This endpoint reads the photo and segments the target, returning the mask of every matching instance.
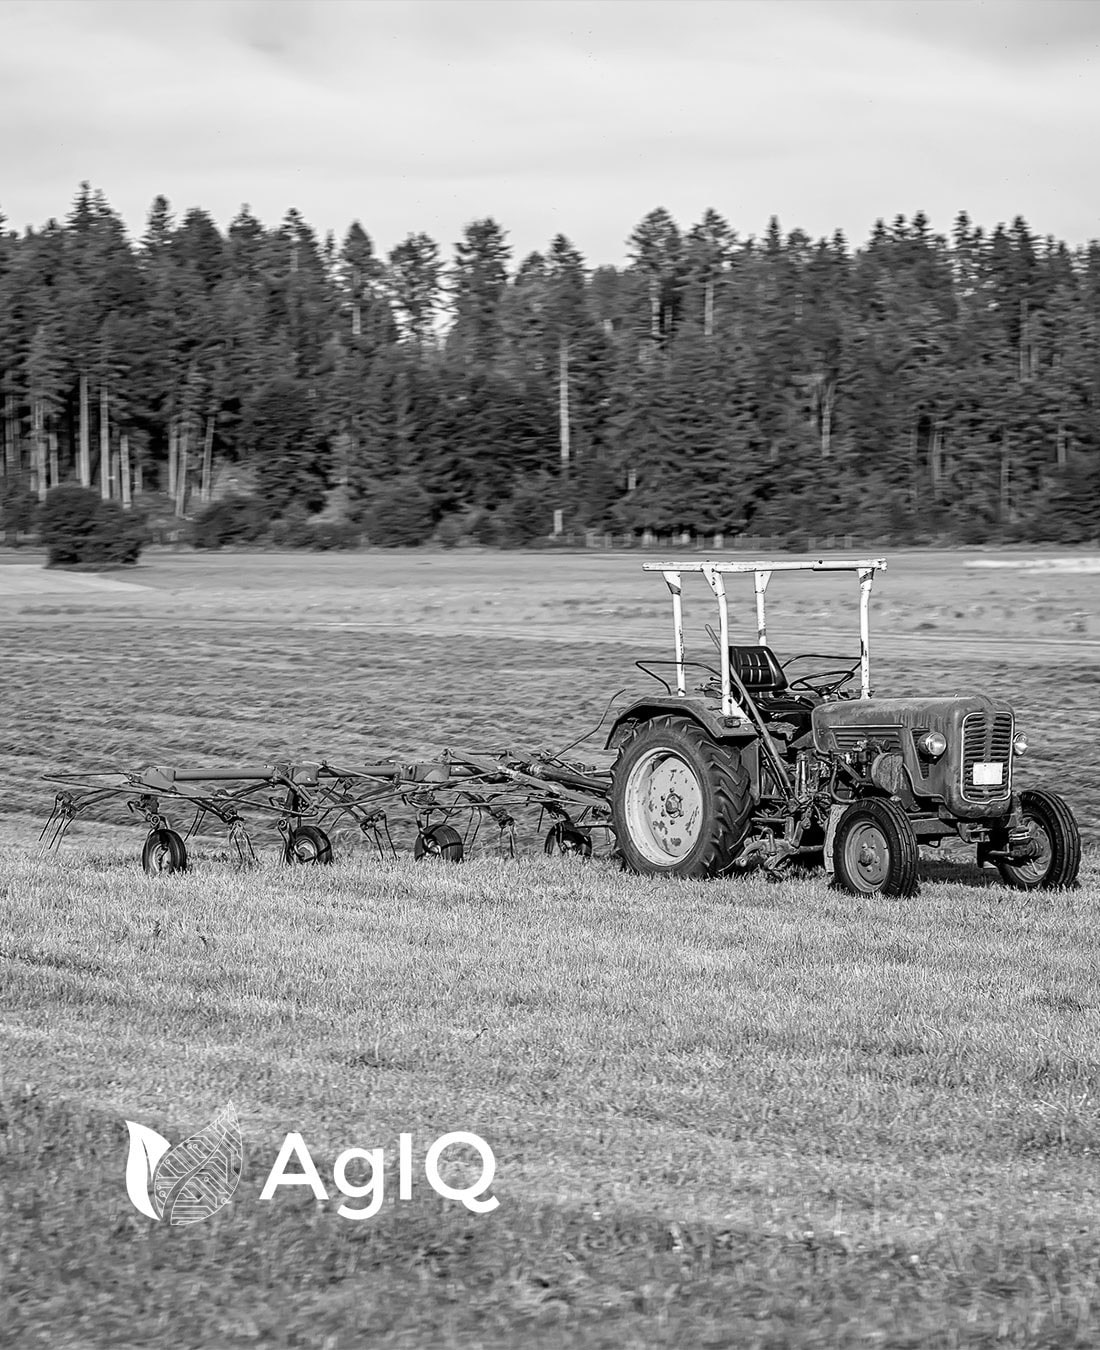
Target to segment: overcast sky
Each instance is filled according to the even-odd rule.
[[[358,218],[383,253],[412,231],[427,231],[449,252],[465,222],[491,214],[508,232],[517,260],[564,231],[593,265],[622,261],[629,232],[649,209],[665,205],[685,230],[711,205],[743,236],[762,233],[771,215],[816,237],[842,227],[853,245],[865,240],[876,218],[924,210],[945,234],[961,208],[986,227],[1022,214],[1035,231],[1079,244],[1100,234],[1100,2],[1078,0],[424,0],[0,0],[0,209],[17,229],[65,216],[80,180],[89,179],[139,236],[154,195],[165,193],[177,214],[200,205],[224,228],[244,201],[269,225],[295,205],[320,235]]]

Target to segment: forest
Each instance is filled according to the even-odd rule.
[[[1100,536],[1100,242],[1074,246],[1032,233],[1024,219],[985,228],[960,211],[948,235],[935,233],[923,212],[875,223],[866,242],[853,248],[841,233],[815,240],[772,219],[762,237],[742,236],[713,209],[688,229],[657,207],[629,232],[625,267],[590,266],[565,235],[516,260],[504,227],[490,217],[468,223],[449,255],[426,233],[412,233],[382,257],[359,222],[322,240],[295,209],[270,228],[244,207],[223,233],[202,208],[177,216],[163,195],[153,201],[141,239],[134,241],[102,192],[83,183],[66,217],[17,234],[0,215],[0,397],[5,525],[19,530],[58,485],[79,484],[123,509],[174,520],[200,544],[273,537],[293,542],[324,524],[330,541],[528,543],[558,530],[613,532],[624,542],[681,533],[767,536],[795,547],[830,534],[886,543],[1083,542]]]

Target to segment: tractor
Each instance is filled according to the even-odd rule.
[[[794,861],[822,865],[833,880],[857,895],[911,896],[917,892],[919,847],[955,837],[975,846],[977,865],[994,864],[1007,885],[1022,889],[1071,887],[1076,882],[1081,856],[1080,830],[1068,803],[1054,790],[1014,787],[1015,761],[1028,749],[1009,704],[982,694],[921,698],[884,698],[873,695],[870,680],[869,601],[875,573],[887,567],[882,558],[847,561],[715,561],[643,564],[644,570],[661,573],[671,595],[675,638],[674,660],[636,662],[664,691],[635,701],[618,715],[606,744],[618,752],[612,770],[611,819],[624,866],[639,873],[690,878],[718,877],[758,864],[777,877]],[[859,584],[859,654],[839,656],[808,652],[780,661],[767,640],[766,593],[773,574],[791,571],[856,573]],[[706,628],[718,651],[710,663],[686,660],[682,581],[685,573],[701,573],[717,602],[718,630]],[[757,640],[748,644],[731,642],[725,578],[749,574],[754,578]],[[688,670],[699,673],[689,694]]]

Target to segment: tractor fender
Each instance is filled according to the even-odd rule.
[[[721,712],[698,701],[676,696],[654,696],[636,702],[622,711],[613,724],[607,739],[605,749],[618,749],[637,726],[658,716],[675,715],[685,717],[696,723],[716,741],[750,742],[758,740],[758,733],[748,720],[740,717],[725,717]]]

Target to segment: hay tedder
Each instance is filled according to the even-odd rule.
[[[63,783],[41,836],[47,844],[56,847],[78,815],[111,799],[121,799],[130,813],[149,826],[141,860],[149,873],[184,871],[188,864],[187,842],[210,817],[222,825],[241,862],[256,861],[247,817],[254,814],[273,822],[283,838],[283,859],[291,864],[330,863],[333,859],[330,830],[347,823],[371,841],[381,856],[397,854],[389,824],[395,806],[416,820],[414,856],[460,861],[488,821],[496,830],[496,845],[514,856],[516,811],[535,811],[550,822],[544,841],[545,852],[592,856],[593,844],[609,840],[609,778],[594,769],[547,754],[522,757],[509,752],[482,753],[445,751],[438,759],[402,763],[395,760],[353,767],[320,762],[297,762],[218,769],[150,766],[130,771],[50,775],[50,781]],[[171,826],[169,813],[191,813],[191,823],[183,834]]]
[[[177,872],[187,867],[187,841],[209,816],[221,823],[243,862],[255,857],[245,816],[256,813],[276,822],[287,863],[331,863],[330,830],[343,824],[371,840],[381,855],[396,852],[389,823],[396,814],[415,819],[414,857],[459,861],[486,824],[497,830],[496,847],[514,856],[516,816],[537,813],[545,852],[591,857],[595,841],[635,872],[688,878],[722,877],[757,865],[778,878],[792,863],[817,864],[854,894],[910,895],[916,892],[919,847],[953,839],[975,846],[977,865],[994,864],[1007,885],[1027,890],[1075,885],[1081,858],[1081,837],[1072,810],[1059,794],[1043,787],[1017,789],[1015,765],[1028,748],[1009,704],[982,694],[884,699],[871,693],[869,603],[875,573],[887,566],[882,558],[849,561],[697,562],[643,564],[662,575],[672,599],[675,657],[635,663],[662,691],[636,699],[617,714],[605,741],[615,760],[607,770],[548,753],[445,751],[436,759],[351,766],[324,761],[209,770],[159,766],[89,775],[51,775],[63,784],[42,836],[55,845],[78,814],[114,797],[149,826],[142,861],[148,872]],[[805,652],[780,660],[768,642],[765,603],[773,573],[855,573],[859,583],[859,650],[842,655]],[[718,629],[705,628],[717,651],[707,662],[687,659],[683,607],[684,574],[701,576],[717,605]],[[756,625],[753,643],[731,641],[725,580],[749,574],[753,579]],[[195,813],[185,836],[169,824],[169,810]]]

